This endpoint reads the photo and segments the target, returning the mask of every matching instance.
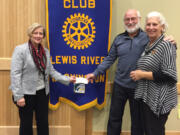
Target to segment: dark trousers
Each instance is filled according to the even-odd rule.
[[[158,116],[153,113],[150,109],[148,105],[147,105],[143,102],[141,100],[141,109],[143,122],[145,133],[145,135],[165,135],[165,124],[168,118],[169,113],[161,115]]]
[[[36,95],[25,95],[25,102],[27,104],[23,107],[19,107],[20,126],[19,133],[21,135],[33,135],[32,125],[33,123],[33,112],[35,112],[35,116],[37,128],[37,135],[49,135],[48,118],[48,105],[49,95],[48,97],[45,93],[45,89],[44,89],[36,92]]]
[[[108,124],[107,131],[107,135],[120,135],[122,126],[122,121],[124,110],[125,105],[127,101],[128,99],[129,101],[131,118],[131,135],[143,135],[143,131],[141,119],[140,114],[140,106],[139,102],[134,99],[134,89],[130,89],[122,87],[116,83],[114,83],[113,91],[112,94],[110,111]]]

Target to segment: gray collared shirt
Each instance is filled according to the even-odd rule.
[[[136,84],[130,77],[130,73],[131,71],[136,69],[136,65],[137,61],[140,57],[142,52],[143,52],[145,47],[148,42],[148,38],[145,32],[144,32],[140,29],[137,35],[133,38],[129,37],[128,33],[126,32],[123,33],[118,35],[114,40],[110,50],[107,57],[105,57],[104,61],[100,64],[94,72],[95,75],[104,74],[107,69],[116,61],[116,58],[118,60],[115,77],[115,82],[123,87],[135,89],[136,85]]]

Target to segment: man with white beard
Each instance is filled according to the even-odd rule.
[[[125,13],[124,18],[124,22],[125,32],[118,35],[116,37],[114,40],[108,55],[100,65],[98,65],[97,69],[92,73],[87,74],[87,78],[89,81],[93,81],[99,74],[104,74],[107,69],[118,59],[118,60],[115,77],[111,100],[111,104],[109,117],[107,131],[107,135],[120,135],[122,126],[122,121],[124,110],[125,105],[128,99],[129,101],[130,110],[131,118],[131,135],[143,135],[143,130],[140,118],[139,106],[139,102],[134,99],[134,93],[136,85],[136,84],[130,77],[130,72],[136,69],[136,63],[139,58],[140,58],[141,54],[144,50],[148,42],[148,38],[146,34],[140,27],[140,21],[141,17],[139,11],[138,11],[134,9],[130,9]]]

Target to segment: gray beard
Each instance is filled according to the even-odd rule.
[[[125,30],[129,33],[134,33],[140,28],[140,24],[138,24],[140,23],[136,24],[134,28],[129,29],[125,24],[124,26]]]

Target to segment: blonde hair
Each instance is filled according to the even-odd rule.
[[[39,28],[43,28],[43,39],[46,35],[46,30],[45,29],[41,24],[37,23],[34,23],[28,27],[27,34],[30,38],[31,37],[33,32],[35,31],[35,29]]]

